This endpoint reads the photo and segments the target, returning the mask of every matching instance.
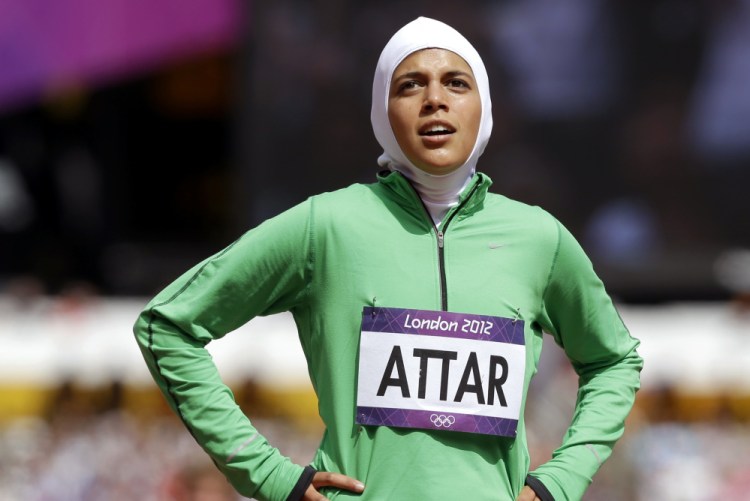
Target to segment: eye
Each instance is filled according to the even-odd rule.
[[[397,91],[399,94],[405,92],[407,92],[418,87],[421,84],[416,80],[408,80],[401,82],[398,86]]]
[[[457,78],[453,78],[449,80],[446,83],[448,87],[457,88],[466,88],[466,89],[470,88],[468,83],[465,81],[461,79]]]

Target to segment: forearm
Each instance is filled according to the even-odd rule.
[[[572,422],[563,440],[562,444],[554,453],[552,459],[530,474],[541,481],[550,492],[556,501],[580,499],[591,482],[594,475],[611,454],[615,442],[622,436],[625,420],[632,407],[639,384],[639,375],[642,365],[642,360],[635,350],[635,344],[631,351],[622,359],[608,366],[588,368],[580,371],[578,399]]]
[[[217,369],[203,343],[187,335],[170,322],[160,317],[150,310],[146,310],[135,325],[135,335],[150,371],[169,404],[204,450],[209,454],[217,466],[242,495],[263,500],[285,500],[301,475],[303,468],[293,463],[268,444],[237,405],[230,390],[221,380]]]
[[[562,347],[579,377],[579,390],[573,419],[560,447],[554,453],[552,459],[530,474],[546,486],[556,501],[581,499],[593,476],[611,453],[614,445],[623,433],[625,420],[632,407],[639,384],[643,362],[637,351],[640,342],[630,335],[590,261],[574,238],[562,225],[558,224],[559,240],[543,300],[544,314],[540,319],[541,327],[553,336],[557,344]]]

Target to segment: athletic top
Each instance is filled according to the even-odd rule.
[[[229,389],[222,382],[205,345],[257,316],[292,311],[326,431],[311,466],[319,470],[339,472],[362,481],[367,487],[362,494],[322,489],[330,499],[389,500],[435,499],[514,500],[527,481],[558,500],[579,499],[621,435],[638,386],[642,361],[636,350],[639,341],[630,336],[586,255],[570,233],[546,211],[488,192],[491,180],[478,172],[437,231],[414,188],[399,172],[383,171],[373,184],[356,184],[334,192],[317,195],[249,231],[224,250],[195,266],[157,295],[138,318],[134,331],[149,368],[172,408],[240,494],[262,500],[286,500],[303,474],[303,467],[292,463],[266,442],[235,403]],[[525,366],[522,372],[521,415],[514,436],[356,424],[358,363],[363,314],[364,307],[443,311],[522,320]],[[531,473],[522,412],[528,386],[540,359],[543,332],[549,333],[564,350],[581,379],[573,422],[553,458]],[[408,383],[417,391],[415,378]]]

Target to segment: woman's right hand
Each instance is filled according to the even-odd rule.
[[[320,493],[317,489],[321,487],[332,487],[359,493],[363,492],[365,486],[359,481],[350,477],[338,473],[326,472],[317,472],[314,476],[311,484],[304,493],[303,501],[328,501],[328,499]]]
[[[540,498],[536,496],[536,494],[531,487],[525,485],[522,491],[517,498],[516,501],[541,501]]]

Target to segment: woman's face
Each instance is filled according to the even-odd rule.
[[[461,57],[450,51],[442,49],[425,49],[413,53],[403,60],[394,71],[389,91],[388,114],[391,127],[399,145],[406,156],[416,167],[430,174],[442,175],[450,173],[465,163],[472,152],[478,133],[482,109],[480,96],[470,67]]]

